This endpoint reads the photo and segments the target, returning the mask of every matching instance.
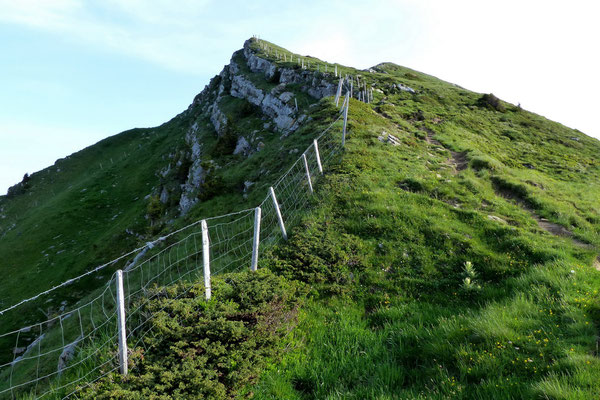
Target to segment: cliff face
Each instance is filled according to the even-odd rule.
[[[316,100],[335,94],[336,85],[332,82],[331,75],[319,74],[309,70],[280,67],[272,62],[260,57],[252,46],[253,40],[247,40],[242,49],[234,53],[230,62],[194,100],[188,111],[200,107],[201,111],[210,115],[210,120],[218,134],[222,134],[227,122],[227,117],[219,107],[223,97],[230,96],[243,99],[258,107],[263,115],[271,119],[279,132],[286,133],[297,129],[301,115],[299,115],[294,103],[295,95],[293,91],[287,90],[288,86],[295,85],[294,90],[299,90],[307,94]],[[251,79],[248,73],[255,74]]]
[[[178,187],[181,192],[178,208],[181,214],[186,214],[197,201],[202,192],[209,171],[203,165],[203,161],[211,159],[202,151],[203,131],[199,129],[200,121],[203,117],[208,118],[217,136],[221,138],[233,129],[232,117],[224,110],[233,98],[242,100],[259,112],[253,116],[262,120],[264,127],[282,135],[288,135],[296,131],[308,117],[298,106],[298,94],[307,95],[314,102],[324,97],[334,95],[337,86],[334,82],[332,74],[323,74],[297,67],[284,67],[261,57],[253,46],[255,42],[251,39],[245,42],[243,49],[234,53],[229,64],[216,76],[194,100],[186,112],[194,117],[195,121],[191,125],[186,134],[187,151],[186,156],[190,165],[186,180]],[[260,132],[238,133],[233,154],[242,154],[246,156],[261,150],[261,142],[256,140],[256,135]]]

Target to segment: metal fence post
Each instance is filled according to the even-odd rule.
[[[305,167],[306,175],[310,191],[311,194],[313,194],[313,188],[311,179],[310,172],[307,160],[306,155],[305,153],[302,154],[303,162]]]
[[[261,207],[256,207],[255,210],[254,229],[253,244],[253,248],[251,264],[251,271],[257,271],[258,256],[260,237],[261,212]]]
[[[118,269],[117,274],[116,286],[117,292],[117,315],[118,337],[118,343],[119,347],[118,352],[119,357],[120,371],[122,375],[127,375],[128,371],[127,348],[126,336],[125,315],[124,293],[123,284],[123,271]]]
[[[272,198],[274,206],[277,216],[279,225],[282,232],[282,235],[285,240],[287,240],[287,234],[286,230],[282,216],[273,187],[270,187],[270,194]]]
[[[206,220],[202,220],[201,223],[202,236],[203,260],[204,275],[205,293],[206,300],[210,300],[211,296],[211,288],[210,265],[210,253],[209,255],[210,247],[207,224],[206,225]]]
[[[313,143],[314,145],[316,157],[318,168],[320,173],[323,174],[323,168],[321,162],[319,150],[318,145],[318,143],[316,139],[314,139]]]
[[[345,146],[345,142],[347,127],[347,119],[349,103],[348,92],[346,95],[346,107],[344,111],[344,120],[343,127],[342,144],[343,148]]]

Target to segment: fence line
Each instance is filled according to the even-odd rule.
[[[315,180],[321,176],[323,169],[344,146],[339,133],[346,132],[346,121],[350,95],[347,89],[341,113],[308,147],[284,174],[269,188],[269,192],[258,207],[197,221],[147,244],[79,276],[1,311],[0,315],[93,273],[112,265],[137,252],[150,251],[144,261],[115,272],[102,290],[71,309],[49,319],[0,335],[0,340],[11,340],[13,344],[12,361],[0,362],[0,399],[13,399],[26,393],[36,398],[43,398],[61,392],[67,398],[74,394],[81,385],[88,385],[104,376],[120,369],[123,374],[127,374],[127,346],[144,346],[144,338],[152,333],[150,323],[154,315],[143,314],[144,306],[159,295],[153,288],[167,286],[183,280],[204,280],[206,298],[211,299],[210,276],[246,268],[256,270],[261,251],[287,238],[286,228],[296,225],[309,204]],[[343,130],[333,129],[343,117]],[[346,87],[349,79],[345,78],[339,81]],[[175,238],[177,233],[185,233],[185,237]],[[62,379],[67,373],[70,379]]]

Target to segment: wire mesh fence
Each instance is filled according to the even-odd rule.
[[[0,399],[35,398],[69,398],[82,388],[122,368],[123,361],[117,350],[119,345],[118,311],[120,306],[117,288],[122,284],[127,346],[132,347],[144,346],[145,337],[153,334],[150,323],[154,315],[144,311],[147,304],[161,294],[155,289],[184,281],[205,281],[208,298],[210,294],[210,276],[252,268],[253,254],[259,254],[285,238],[285,227],[296,226],[311,202],[312,189],[321,176],[323,170],[342,149],[341,132],[343,115],[340,114],[273,185],[260,206],[260,219],[254,208],[195,222],[127,254],[142,254],[142,262],[125,264],[125,255],[94,270],[98,271],[105,267],[124,263],[123,268],[113,275],[101,290],[90,294],[73,307],[38,323],[0,334],[0,343],[8,343],[12,353],[0,359]],[[36,300],[42,295],[62,288],[79,278],[73,278],[67,282],[0,312],[0,317],[8,311],[17,312],[31,300]],[[344,105],[348,107],[348,93]]]

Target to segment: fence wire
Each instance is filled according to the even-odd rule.
[[[119,370],[118,348],[116,273],[99,292],[72,309],[48,316],[44,321],[9,332],[0,334],[0,343],[9,343],[13,353],[0,358],[0,399],[63,397],[68,398],[105,376]],[[141,263],[127,265],[123,271],[124,300],[126,312],[127,342],[130,347],[146,347],[146,338],[153,335],[150,322],[155,315],[144,311],[148,303],[165,293],[157,289],[184,281],[201,281],[204,273],[203,264],[202,225],[198,221],[136,250],[148,252]],[[269,194],[260,205],[261,210],[259,254],[284,239],[275,208],[279,207],[286,229],[297,225],[310,205],[312,196],[308,179],[314,187],[321,177],[314,141],[288,170],[273,184],[277,205]],[[234,213],[205,219],[208,232],[211,276],[250,268],[253,250],[255,208]],[[316,139],[322,167],[326,167],[342,149],[341,141],[342,117],[341,113]],[[15,309],[31,299],[26,299],[10,309]],[[124,256],[103,266],[113,265]]]

